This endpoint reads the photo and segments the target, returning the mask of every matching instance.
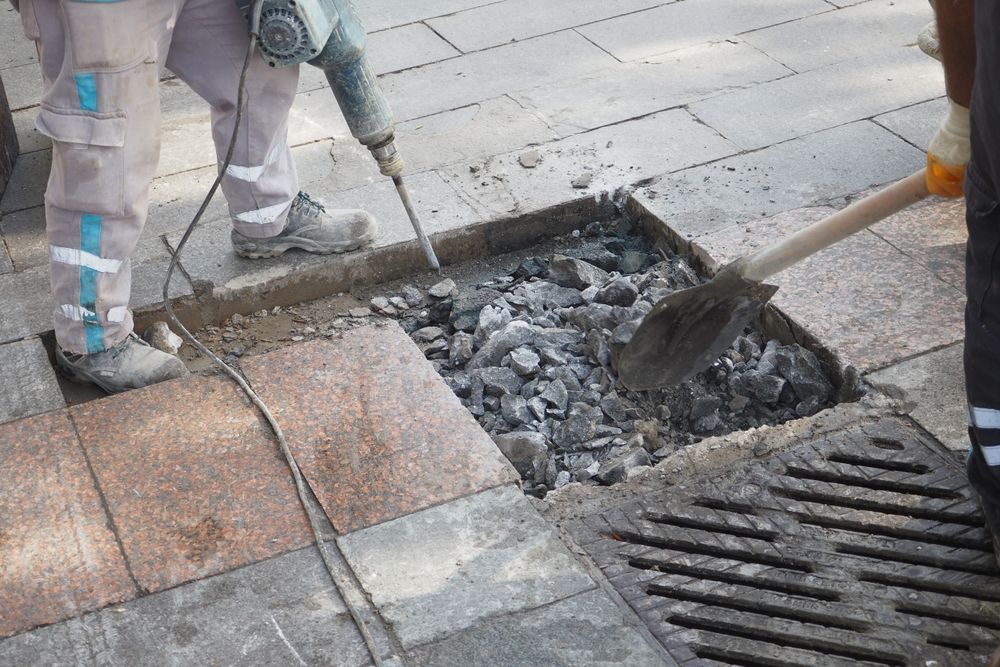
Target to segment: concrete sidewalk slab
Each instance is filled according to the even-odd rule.
[[[574,133],[620,122],[790,75],[792,71],[744,43],[728,41],[696,46],[671,53],[588,73],[583,76],[512,94],[515,99],[524,106],[542,115],[553,128],[564,136]]]
[[[309,544],[312,539],[286,464],[260,417],[231,381],[220,377],[193,377],[164,383],[70,408],[72,415],[132,571],[142,590],[153,592],[232,569]]]
[[[468,105],[482,100],[579,76],[614,64],[616,59],[575,32],[564,31],[471,54],[416,69],[381,77],[381,84],[399,120],[408,120]]]
[[[136,590],[123,559],[72,424],[64,411],[0,425],[0,486],[4,491],[0,496],[0,588],[3,592],[3,610],[0,614],[0,638],[40,625],[52,623],[134,597]]]
[[[30,64],[39,62],[34,43],[25,36],[20,16],[8,2],[0,10],[0,43],[4,44],[4,48],[0,55],[0,79],[4,76],[3,71],[7,68]]]
[[[329,665],[339,667],[359,667],[370,664],[367,650],[342,601],[331,587],[329,577],[316,550],[308,548],[75,619],[20,635],[0,643],[0,663],[7,665],[194,665]]]
[[[862,372],[878,369],[927,350],[952,344],[962,339],[964,302],[961,291],[948,284],[870,231],[864,231],[810,257],[767,280],[781,289],[770,302],[801,327]],[[695,252],[711,266],[723,265],[829,215],[833,208],[797,209],[745,225],[736,225],[698,239],[694,245]]]
[[[39,132],[34,124],[38,110],[34,108],[23,109],[12,114],[15,130],[18,139],[19,149],[21,155],[51,148],[51,140]],[[0,78],[2,78],[2,71],[0,71]]]
[[[943,96],[931,100],[900,109],[874,117],[874,121],[925,152],[929,143],[933,137],[939,124],[946,114],[948,107],[947,98]]]
[[[399,71],[461,55],[462,53],[425,24],[415,23],[369,34],[367,48],[370,55],[372,68],[379,74]]]
[[[603,0],[552,0],[542,3],[531,0],[506,0],[426,21],[435,31],[464,52],[478,51],[491,47],[522,40],[646,9],[662,4],[666,0],[620,0],[610,3]]]
[[[580,28],[579,32],[621,61],[631,61],[704,43],[724,40],[731,36],[831,10],[831,6],[821,0],[782,0],[766,3],[748,3],[743,0],[688,0],[684,2],[668,3],[655,8],[600,22]]]
[[[0,215],[4,216],[11,212],[42,205],[51,163],[51,149],[34,152],[19,156],[0,202]]]
[[[534,169],[526,169],[519,162],[519,152],[496,156],[473,168],[461,166],[445,171],[447,180],[486,210],[492,219],[540,210],[576,199],[599,196],[603,193],[613,193],[621,187],[689,166],[718,159],[735,153],[738,149],[721,136],[698,122],[684,109],[676,109],[614,126],[576,135],[539,147],[540,161]],[[573,180],[585,174],[591,177],[587,187],[574,187]]]
[[[376,607],[391,625],[406,649],[476,626],[491,617],[538,607],[595,587],[592,580],[561,543],[519,490],[509,486],[487,491],[345,536],[338,541],[346,558]]]
[[[397,0],[358,0],[355,4],[367,30],[374,32],[401,25],[408,24],[488,4],[497,0],[423,0],[418,3],[404,3]]]
[[[26,64],[13,66],[0,70],[0,77],[3,81],[11,112],[23,109],[37,106],[43,92],[43,83],[40,66],[36,61]],[[27,41],[22,35],[17,42]]]
[[[791,69],[801,72],[857,58],[869,58],[876,52],[914,44],[918,33],[934,16],[933,10],[925,0],[872,0],[839,11],[823,13],[748,33],[742,36],[746,41]]]
[[[960,451],[968,449],[970,445],[968,433],[968,411],[964,385],[963,344],[956,344],[945,348],[927,353],[873,373],[867,378],[876,388],[891,396],[902,400],[909,415],[940,442],[950,449]]]
[[[48,266],[15,273],[0,275],[0,303],[4,304],[4,317],[0,319],[0,344],[18,340],[52,330],[54,303],[51,294]]]
[[[685,239],[691,239],[736,224],[758,219],[784,211],[852,194],[878,184],[890,182],[911,174],[926,163],[924,154],[884,129],[864,120],[779,144],[751,153],[743,154],[666,176],[653,185],[636,191],[633,196],[635,206],[644,209],[668,225],[670,234]],[[859,158],[858,147],[864,147],[864,155]]]
[[[904,47],[820,68],[748,89],[722,95],[691,105],[691,113],[743,148],[750,150],[870,117],[937,97],[943,88],[943,72],[939,68],[927,68],[927,56],[916,47]],[[866,148],[862,144],[852,147],[860,159]],[[741,109],[738,115],[732,109]]]
[[[421,667],[456,667],[462,665],[516,665],[520,667],[576,667],[582,665],[597,667],[616,667],[623,664],[632,667],[648,667],[677,664],[653,649],[636,629],[632,628],[622,612],[602,591],[589,591],[544,607],[495,620],[433,644],[422,646],[410,652],[411,664]]]
[[[57,409],[65,406],[65,402],[47,353],[40,339],[36,338],[29,338],[24,340],[0,345],[0,423],[8,422]]]
[[[305,344],[244,361],[244,370],[256,389],[275,412],[303,472],[337,532],[348,533],[518,479],[508,462],[397,324],[380,328],[367,327],[351,330],[328,341]]]

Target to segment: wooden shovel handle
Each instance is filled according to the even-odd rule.
[[[856,202],[842,210],[748,256],[738,261],[734,267],[737,273],[747,279],[759,282],[836,243],[926,198],[929,194],[926,184],[926,169],[923,169],[878,192]]]

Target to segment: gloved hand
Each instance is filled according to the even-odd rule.
[[[970,121],[969,110],[949,99],[949,108],[928,148],[927,165],[927,185],[930,193],[944,197],[953,198],[962,197],[966,167],[971,157],[970,136]]]

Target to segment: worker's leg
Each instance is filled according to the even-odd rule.
[[[231,163],[221,183],[236,229],[250,238],[274,237],[284,229],[289,210],[299,190],[295,167],[287,140],[287,119],[298,84],[298,67],[270,68],[258,54],[254,54],[246,77],[245,103],[237,141]],[[214,138],[219,164],[224,160],[235,122],[239,79],[249,42],[248,24],[233,1],[187,0],[179,17],[166,65],[211,105]]]
[[[1000,205],[988,187],[980,181],[973,166],[968,171],[966,189],[969,239],[967,249],[967,290],[965,360],[966,385],[970,416],[970,437],[972,444],[968,467],[970,482],[981,498],[994,538],[1000,541],[1000,478]]]
[[[146,219],[148,192],[159,154],[159,103],[155,44],[167,22],[162,12],[173,3],[142,0],[117,3],[99,3],[68,0],[22,0],[21,7],[39,46],[46,85],[36,126],[53,141],[52,167],[44,201],[50,250],[52,287],[56,303],[55,328],[58,345],[73,354],[98,353],[121,342],[132,331],[132,317],[128,308],[131,274],[129,260]]]
[[[299,191],[294,161],[287,140],[288,115],[297,89],[298,67],[270,68],[258,54],[253,54],[246,78],[245,104],[232,161],[223,178],[222,188],[228,202],[233,223],[232,239],[236,253],[249,258],[274,257],[294,248],[320,254],[351,251],[373,241],[376,230],[375,220],[363,210],[328,210]],[[219,164],[224,161],[236,119],[238,84],[249,41],[247,22],[233,3],[208,0],[189,0],[180,15],[166,65],[209,102],[212,108],[213,132]]]

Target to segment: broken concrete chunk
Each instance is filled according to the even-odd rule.
[[[628,479],[630,471],[639,468],[647,467],[652,465],[652,461],[647,451],[641,447],[636,447],[602,463],[599,470],[594,476],[596,480],[602,484],[609,485],[625,481]]]
[[[545,435],[530,431],[519,431],[506,434],[494,436],[494,442],[503,454],[511,463],[523,478],[531,478],[539,465],[544,466],[547,462],[547,447]]]
[[[594,298],[596,302],[613,306],[618,306],[629,307],[638,299],[639,290],[631,281],[623,277],[614,280],[599,290],[596,294]]]
[[[442,328],[435,326],[428,326],[414,331],[411,335],[411,339],[418,344],[423,343],[429,343],[438,339],[443,338],[445,334]]]
[[[795,344],[777,348],[775,354],[778,371],[791,385],[797,397],[804,402],[814,398],[818,403],[824,403],[829,400],[833,393],[833,386],[826,377],[816,356],[808,350]]]
[[[540,357],[528,348],[518,348],[510,352],[510,366],[513,371],[521,376],[533,376],[539,371]]]
[[[519,320],[514,320],[492,336],[475,355],[468,365],[469,369],[482,368],[499,365],[504,357],[512,350],[530,343],[535,337],[537,333],[537,328],[526,322]]]
[[[434,298],[443,299],[452,294],[456,287],[454,280],[447,278],[432,286],[427,292]]]
[[[568,405],[568,390],[562,380],[553,380],[538,397],[557,409],[561,411],[565,411]]]
[[[607,282],[609,275],[606,271],[586,261],[562,255],[554,255],[549,266],[549,279],[561,286],[582,290],[592,285],[601,286]]]
[[[765,403],[772,404],[777,403],[786,384],[786,380],[781,377],[762,372],[758,369],[749,371],[741,375],[734,381],[733,388],[738,394],[750,397]]]
[[[410,307],[418,307],[423,301],[423,293],[415,287],[411,285],[406,285],[401,288],[401,295]]]
[[[396,308],[391,305],[389,299],[380,296],[371,299],[370,305],[373,310],[378,313],[389,316],[397,314]]]
[[[518,426],[529,424],[532,420],[532,415],[528,408],[527,402],[521,395],[512,395],[508,394],[502,396],[500,400],[500,407],[502,415],[507,422],[513,426]]]
[[[450,317],[450,322],[455,329],[472,333],[479,323],[481,311],[493,301],[503,295],[498,291],[491,288],[485,288],[476,290],[467,290],[460,292],[454,297]]]
[[[520,377],[509,368],[497,367],[473,370],[470,374],[473,378],[479,378],[483,382],[485,390],[488,394],[499,397],[505,394],[516,394],[520,389],[524,382]]]
[[[143,339],[153,347],[158,350],[175,356],[179,351],[183,344],[183,339],[179,336],[171,331],[166,322],[158,321],[147,328],[143,334]]]

